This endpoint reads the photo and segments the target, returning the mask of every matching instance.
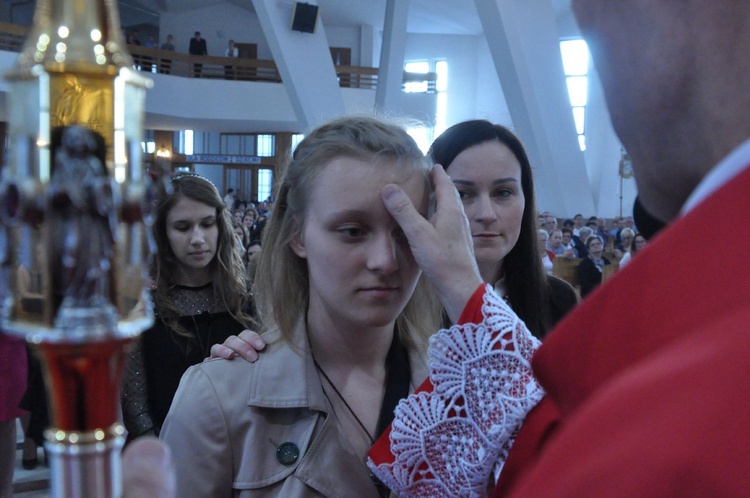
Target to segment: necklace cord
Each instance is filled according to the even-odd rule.
[[[376,435],[380,436],[390,425],[394,419],[396,406],[400,400],[406,398],[409,393],[411,378],[411,371],[406,348],[400,339],[400,333],[395,329],[393,339],[386,357],[386,375],[385,390],[376,429]],[[368,430],[316,359],[311,349],[311,355],[316,368],[331,387],[365,434],[370,442],[370,446],[374,445],[375,439]],[[388,497],[390,493],[389,489],[370,471],[370,477],[380,497]],[[324,394],[333,407],[327,392],[323,389]]]
[[[314,364],[318,370],[320,372],[350,413],[368,438],[371,446],[374,444],[374,438],[366,428],[363,423],[335,385],[317,361],[313,356]]]

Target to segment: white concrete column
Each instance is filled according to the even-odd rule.
[[[408,14],[409,0],[387,0],[386,6],[385,21],[383,36],[383,43],[381,52],[375,103],[377,109],[395,112],[401,112],[402,102],[403,67],[406,41],[406,33]]]
[[[293,0],[253,0],[253,4],[265,36],[299,122],[301,130],[305,131],[326,120],[344,114],[345,108],[322,22],[325,12],[320,10],[315,33],[304,33],[291,30]],[[306,3],[317,3],[310,0]]]
[[[515,130],[526,146],[535,172],[540,208],[565,217],[580,213],[595,213],[595,206],[583,155],[579,147],[560,54],[559,37],[553,10],[549,0],[474,0],[505,96]]]
[[[375,67],[375,57],[374,53],[375,41],[375,33],[374,26],[370,24],[364,24],[360,26],[360,65],[366,67]]]

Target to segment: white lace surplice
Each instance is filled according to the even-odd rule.
[[[543,396],[543,391],[531,372],[530,360],[540,343],[502,299],[486,285],[483,299],[481,323],[456,326],[440,331],[431,338],[429,352],[430,379],[434,387],[433,392],[418,392],[401,401],[396,409],[390,435],[390,450],[395,458],[394,462],[377,465],[368,458],[369,467],[387,486],[401,497],[461,496],[465,497],[484,496],[494,467],[498,472],[504,463],[516,434],[526,415]]]

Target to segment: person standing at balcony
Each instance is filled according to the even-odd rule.
[[[140,70],[147,72],[153,72],[153,65],[154,59],[150,56],[144,56],[142,65]],[[151,49],[156,49],[158,46],[154,37],[152,34],[148,34],[147,41],[143,43],[143,47]]]
[[[228,47],[224,55],[229,58],[238,58],[238,50],[233,39],[230,39],[228,43]],[[225,65],[225,75],[226,79],[235,79],[235,73],[233,65]]]
[[[207,49],[207,45],[206,40],[201,37],[201,33],[198,31],[196,31],[193,38],[190,39],[189,48],[189,54],[203,56],[208,54]],[[201,78],[202,64],[198,63],[193,64],[194,70],[194,77]]]
[[[161,50],[166,51],[175,51],[175,47],[173,41],[173,37],[170,33],[167,37],[166,42],[161,45]],[[169,74],[171,67],[171,59],[162,59],[160,67],[160,73]]]

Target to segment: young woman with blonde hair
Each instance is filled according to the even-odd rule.
[[[179,496],[226,496],[251,490],[269,496],[378,496],[379,490],[365,464],[366,452],[392,419],[394,406],[425,379],[427,338],[440,326],[440,307],[425,281],[400,229],[383,204],[380,191],[386,184],[397,183],[426,216],[429,196],[429,166],[419,148],[402,128],[373,118],[347,116],[318,127],[298,145],[280,181],[273,215],[267,223],[253,290],[268,347],[257,363],[215,360],[190,368],[183,378],[161,435],[175,454]]]

